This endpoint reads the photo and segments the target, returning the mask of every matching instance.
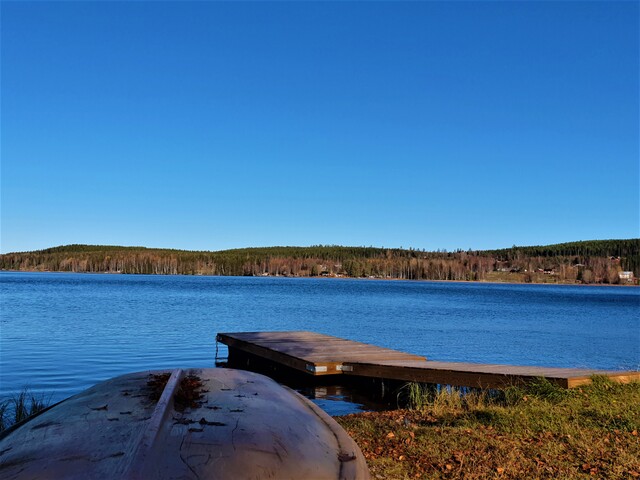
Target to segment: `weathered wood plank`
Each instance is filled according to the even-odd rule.
[[[631,381],[640,381],[640,372],[627,372],[581,369],[481,364],[453,362],[437,362],[433,361],[419,362],[380,361],[363,363],[347,362],[343,365],[343,373],[362,376],[381,378],[390,378],[399,380],[483,388],[502,388],[506,386],[527,383],[542,377],[565,388],[571,388],[590,383],[592,375],[602,375],[621,383],[627,383]]]
[[[301,371],[305,371],[316,375],[320,374],[339,373],[341,369],[335,368],[346,360],[370,360],[410,360],[425,361],[424,357],[359,342],[350,341],[336,337],[309,332],[241,332],[237,333],[222,333],[218,334],[217,340],[229,346],[267,359]],[[309,364],[316,369],[309,368]]]
[[[233,337],[226,334],[218,334],[217,339],[220,342],[225,344],[230,348],[235,348],[283,365],[300,371],[307,371],[307,362],[302,359],[280,352]]]
[[[479,388],[503,388],[514,385],[525,383],[538,377],[538,375],[526,376],[503,373],[487,373],[456,369],[449,370],[412,367],[399,367],[395,365],[373,364],[360,364],[354,363],[345,366],[352,368],[351,372],[345,370],[345,374],[377,378],[384,378],[404,381]],[[548,380],[557,384],[562,387],[568,388],[567,378],[548,378]]]
[[[640,372],[629,372],[532,366],[524,366],[428,361],[423,357],[399,351],[307,331],[287,332],[254,332],[222,333],[216,338],[227,345],[289,367],[314,375],[342,374],[470,387],[493,388],[502,388],[509,385],[526,383],[542,376],[566,388],[571,388],[589,383],[593,374],[606,376],[614,381],[625,383],[632,381],[640,381]]]

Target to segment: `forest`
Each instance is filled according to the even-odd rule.
[[[69,245],[28,252],[0,254],[0,270],[29,271],[92,272],[134,274],[261,276],[280,276],[313,277],[319,276],[425,280],[484,281],[526,283],[566,283],[603,284],[636,283],[640,273],[640,239],[582,241],[542,246],[516,246],[506,249],[478,251],[471,250],[431,251],[408,249],[322,245],[306,247],[274,247],[246,248],[217,251],[195,251],[133,247],[88,245]],[[633,279],[625,278],[623,271],[633,271]]]

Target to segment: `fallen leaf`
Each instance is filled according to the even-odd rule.
[[[390,439],[395,437],[395,434],[393,432],[389,432],[386,436],[386,438]]]
[[[346,462],[351,461],[356,459],[356,457],[354,454],[350,453],[339,453],[338,456],[339,461],[342,462]]]
[[[505,470],[503,467],[497,467],[496,470],[498,474],[503,474]]]

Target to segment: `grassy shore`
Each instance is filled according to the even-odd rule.
[[[592,385],[572,390],[562,390],[543,380],[526,389],[513,388],[501,393],[462,393],[457,390],[431,391],[412,384],[407,392],[412,408],[383,412],[369,412],[335,418],[356,441],[363,451],[374,479],[445,478],[483,479],[488,478],[598,478],[629,479],[640,478],[640,383],[621,385],[596,376]]]

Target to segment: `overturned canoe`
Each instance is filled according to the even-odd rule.
[[[358,446],[334,420],[306,398],[264,376],[245,371],[226,369],[192,369],[184,370],[144,372],[125,375],[103,382],[52,407],[0,436],[0,477],[4,479],[116,478],[135,479],[357,479],[369,478],[365,461]]]

